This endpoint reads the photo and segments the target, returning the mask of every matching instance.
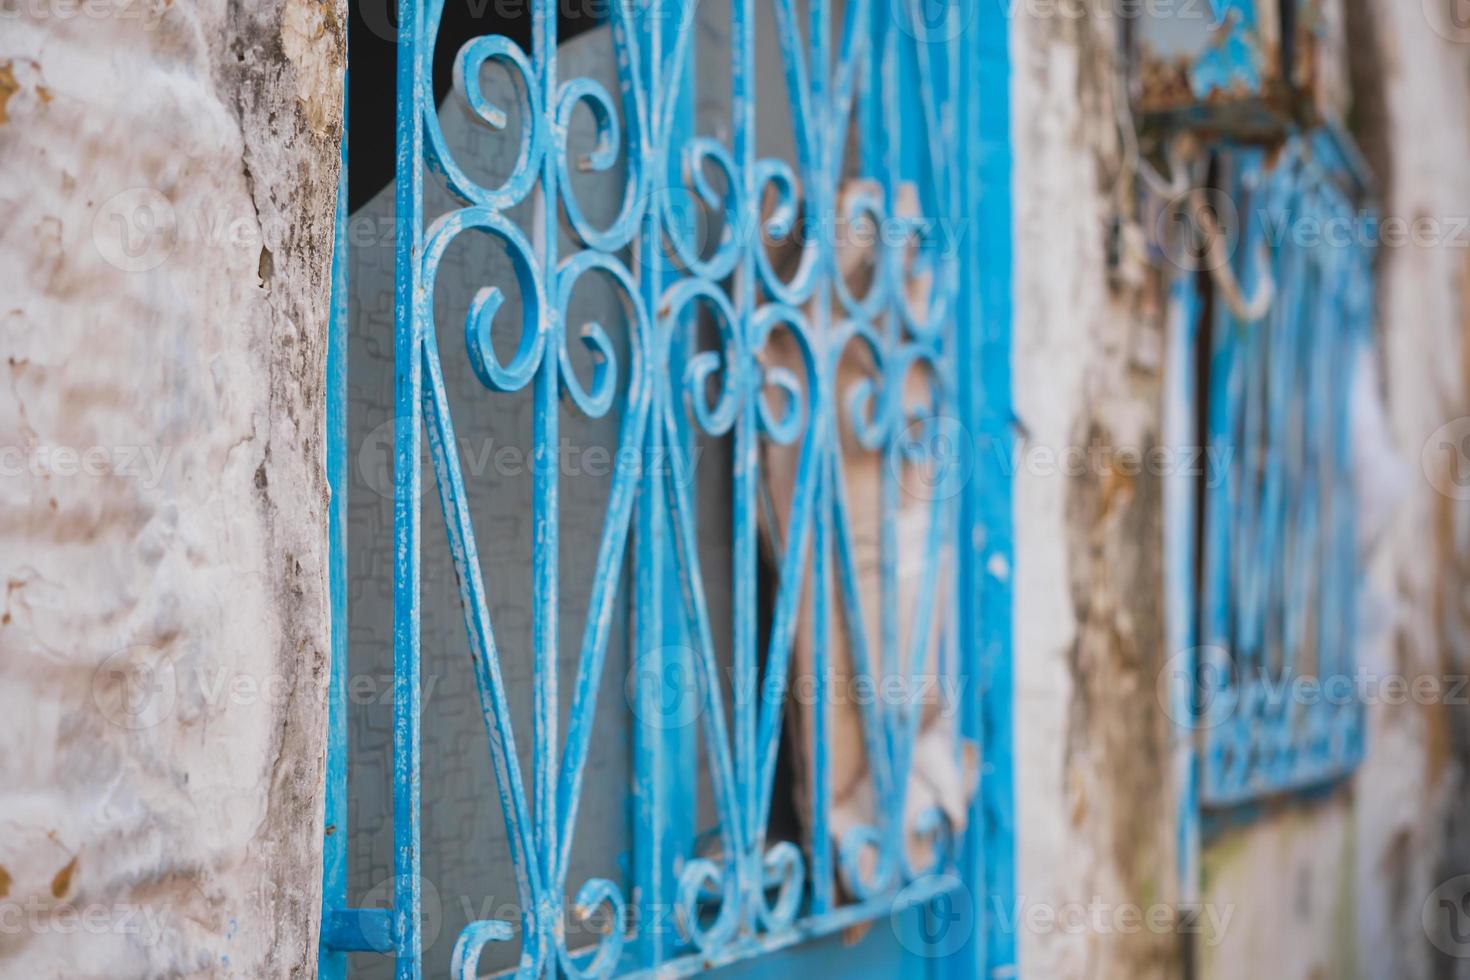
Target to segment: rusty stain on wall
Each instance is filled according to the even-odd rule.
[[[0,125],[8,121],[7,106],[10,99],[18,89],[18,84],[15,77],[13,63],[9,61],[0,62]]]
[[[1069,713],[1068,778],[1075,829],[1094,838],[1111,861],[1092,889],[1107,898],[1115,887],[1114,901],[1147,904],[1168,900],[1174,894],[1172,824],[1159,816],[1171,812],[1168,722],[1155,696],[1157,674],[1165,664],[1162,596],[1162,486],[1157,475],[1130,476],[1113,467],[1070,480],[1067,521],[1074,550],[1071,589],[1078,629],[1071,658],[1074,689]],[[1179,975],[1179,947],[1174,936],[1146,932],[1108,937],[1095,952],[1098,975],[1144,977]],[[1080,445],[1114,446],[1121,444],[1100,410],[1084,421]],[[1156,436],[1148,433],[1141,448],[1144,455],[1156,445]]]
[[[336,3],[331,0],[288,0],[283,11],[280,32],[281,50],[295,69],[296,93],[306,119],[313,133],[329,137],[340,125],[341,101],[339,80],[345,64],[345,36]]]

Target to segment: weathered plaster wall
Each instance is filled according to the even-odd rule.
[[[1467,331],[1470,327],[1470,232],[1470,167],[1470,31],[1445,31],[1444,5],[1358,0],[1347,6],[1352,82],[1350,118],[1380,180],[1384,218],[1422,223],[1423,235],[1404,243],[1386,235],[1380,246],[1379,348],[1389,436],[1375,467],[1400,474],[1402,487],[1370,570],[1374,594],[1363,601],[1360,664],[1371,680],[1369,754],[1353,784],[1314,806],[1288,808],[1222,837],[1205,851],[1205,900],[1235,905],[1237,929],[1205,962],[1204,976],[1245,977],[1272,963],[1276,977],[1470,977],[1470,948],[1423,917],[1435,889],[1470,870],[1470,839],[1465,815],[1470,758],[1470,709],[1457,679],[1466,672],[1467,501],[1447,495],[1451,458],[1437,449],[1446,425],[1456,453],[1470,413]],[[1439,694],[1403,696],[1392,684],[1437,681]]]
[[[1178,943],[1166,933],[1091,928],[1076,921],[1078,907],[1166,903],[1176,898],[1168,759],[1169,725],[1154,694],[1156,676],[1164,664],[1161,482],[1156,476],[1130,475],[1131,462],[1070,467],[1060,461],[1068,448],[1093,446],[1140,454],[1159,442],[1161,327],[1153,270],[1133,259],[1111,270],[1108,255],[1116,239],[1112,222],[1128,184],[1114,120],[1115,22],[1100,16],[1041,16],[1035,9],[1012,22],[1017,292],[1013,363],[1018,418],[1024,443],[1016,462],[1016,633],[1019,929],[1023,972],[1042,977],[1166,977],[1179,975]]]
[[[1173,786],[1166,756],[1171,727],[1158,698],[1157,677],[1171,653],[1164,634],[1161,484],[1156,472],[1128,476],[1115,465],[1091,464],[1068,476],[1058,459],[1064,448],[1095,445],[1146,453],[1163,431],[1162,324],[1155,267],[1129,259],[1138,209],[1118,187],[1119,161],[1112,96],[1116,26],[1104,4],[1020,4],[1013,24],[1017,302],[1013,364],[1023,451],[1015,458],[1017,541],[1016,639],[1019,867],[1017,920],[1024,974],[1049,977],[1433,977],[1470,975],[1470,946],[1426,932],[1421,913],[1436,886],[1470,870],[1465,809],[1470,706],[1375,703],[1368,759],[1353,784],[1315,802],[1282,805],[1209,842],[1201,855],[1205,929],[1188,950],[1177,936],[1117,928],[1112,908],[1178,900]],[[1382,249],[1379,343],[1389,442],[1373,460],[1385,484],[1401,484],[1371,570],[1381,598],[1365,605],[1363,662],[1374,675],[1435,676],[1448,688],[1465,669],[1468,503],[1442,493],[1454,452],[1422,454],[1446,424],[1453,446],[1470,431],[1470,234],[1461,229],[1470,209],[1470,31],[1447,30],[1443,4],[1356,0],[1333,11],[1333,29],[1347,39],[1345,66],[1334,66],[1329,103],[1343,106],[1379,178],[1385,216],[1436,221],[1434,240]],[[1089,908],[1080,927],[1026,912],[1037,905],[1063,917],[1071,904]]]
[[[1429,218],[1441,222],[1441,232],[1426,244],[1385,249],[1382,271],[1382,350],[1392,438],[1413,478],[1408,497],[1387,534],[1386,553],[1376,570],[1384,591],[1394,599],[1394,624],[1375,660],[1380,670],[1412,677],[1433,676],[1462,679],[1470,669],[1470,610],[1466,604],[1470,575],[1470,501],[1451,477],[1464,473],[1464,433],[1470,427],[1470,305],[1470,187],[1470,29],[1449,30],[1440,7],[1378,0],[1370,5],[1372,31],[1383,72],[1382,111],[1376,121],[1383,129],[1386,211],[1410,220]],[[1470,711],[1464,689],[1449,702],[1377,706],[1370,711],[1373,750],[1359,780],[1357,824],[1358,910],[1355,922],[1366,976],[1470,977],[1470,947],[1436,927],[1426,932],[1423,909],[1436,889],[1470,870]],[[1446,437],[1458,455],[1443,453]]]
[[[314,974],[319,894],[318,858],[328,622],[325,569],[324,352],[343,69],[342,4],[309,0],[97,2],[0,5],[0,367],[0,710],[0,974],[9,977],[278,976]]]

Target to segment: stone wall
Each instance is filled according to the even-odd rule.
[[[0,4],[0,453],[0,713],[7,725],[0,765],[0,974],[13,977],[314,976],[320,896],[320,822],[329,621],[325,570],[324,369],[330,256],[339,154],[344,4],[306,0],[99,0]]]

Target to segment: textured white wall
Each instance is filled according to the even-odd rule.
[[[314,973],[327,633],[323,392],[328,267],[337,169],[343,47],[341,4],[301,0],[93,2],[5,4],[0,15],[0,455],[0,660],[0,974],[8,977],[279,976]]]
[[[1389,532],[1389,557],[1379,572],[1385,588],[1397,598],[1398,626],[1380,654],[1388,669],[1412,675],[1464,677],[1470,667],[1470,500],[1447,477],[1451,461],[1438,451],[1444,435],[1459,442],[1470,426],[1470,172],[1470,29],[1449,29],[1443,4],[1407,5],[1381,0],[1374,4],[1381,27],[1386,110],[1393,179],[1386,195],[1391,213],[1410,220],[1425,216],[1441,221],[1440,240],[1429,246],[1390,249],[1383,275],[1385,378],[1390,397],[1392,436],[1415,478],[1411,500]],[[1376,748],[1364,772],[1360,808],[1357,864],[1361,875],[1378,875],[1377,888],[1361,887],[1356,923],[1365,975],[1470,977],[1470,947],[1447,936],[1440,920],[1432,947],[1423,945],[1423,907],[1435,889],[1470,870],[1470,711],[1463,688],[1457,703],[1376,708],[1371,717]],[[1457,900],[1467,883],[1450,884]]]
[[[1162,752],[1169,732],[1153,692],[1156,672],[1163,664],[1161,590],[1162,516],[1159,482],[1100,464],[1068,476],[1060,460],[1068,448],[1095,446],[1139,452],[1159,442],[1160,316],[1132,263],[1123,277],[1110,274],[1107,255],[1120,163],[1112,104],[1114,20],[1037,13],[1076,5],[1019,5],[1012,29],[1017,274],[1013,372],[1023,451],[1015,466],[1016,572],[1015,632],[1019,937],[1023,974],[1042,977],[1175,976],[1179,970],[1172,941],[1155,933],[1100,930],[1075,919],[1095,908],[1169,902],[1174,896],[1172,808]]]
[[[1112,104],[1115,5],[1020,4],[1012,25],[1017,275],[1014,369],[1018,413],[1027,449],[1016,468],[1017,559],[1015,624],[1020,942],[1023,975],[1046,977],[1181,977],[1184,945],[1171,937],[1095,924],[1091,909],[1176,901],[1173,793],[1164,753],[1169,733],[1154,683],[1169,654],[1162,626],[1162,506],[1158,481],[1095,468],[1065,476],[1045,453],[1088,444],[1147,448],[1162,432],[1162,309],[1147,266],[1108,267],[1112,219],[1137,213],[1115,184],[1119,160]],[[1355,10],[1332,5],[1332,33],[1347,38],[1345,63],[1329,65],[1328,104],[1346,106],[1380,174],[1385,215],[1438,220],[1439,240],[1384,250],[1379,341],[1390,444],[1373,465],[1399,473],[1406,488],[1372,570],[1384,601],[1366,616],[1382,627],[1360,656],[1376,672],[1443,677],[1465,672],[1470,504],[1436,492],[1444,477],[1420,472],[1421,451],[1437,429],[1470,414],[1470,233],[1462,229],[1470,207],[1470,31],[1445,31],[1444,4],[1349,0]],[[1420,919],[1424,903],[1438,884],[1470,870],[1464,805],[1470,753],[1470,707],[1375,705],[1368,759],[1353,784],[1319,803],[1271,809],[1244,829],[1212,841],[1203,854],[1203,895],[1218,924],[1196,948],[1199,975],[1211,977],[1417,977],[1470,975],[1470,948],[1432,942]],[[1080,905],[1089,919],[1078,929],[1024,914],[1039,905],[1061,916]]]

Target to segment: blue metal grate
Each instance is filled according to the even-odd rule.
[[[322,976],[342,976],[347,949],[393,954],[399,978],[420,976],[421,800],[421,553],[424,540],[420,459],[425,447],[452,559],[516,882],[520,922],[474,921],[457,937],[452,973],[473,978],[486,944],[519,941],[519,976],[685,975],[780,949],[912,906],[926,907],[961,892],[977,916],[984,892],[1009,888],[1009,489],[997,453],[973,448],[1007,441],[1009,226],[1003,18],[977,5],[771,0],[795,161],[758,153],[756,0],[730,3],[728,141],[692,132],[688,89],[699,42],[691,0],[608,5],[619,78],[616,94],[592,78],[558,76],[556,0],[533,0],[530,53],[503,35],[475,37],[457,53],[453,96],[494,139],[516,141],[515,164],[501,182],[482,184],[457,160],[442,130],[429,75],[444,0],[400,0],[394,449],[393,908],[347,909],[344,725],[333,710]],[[944,811],[907,806],[923,706],[911,698],[863,703],[861,729],[875,816],[833,839],[828,711],[810,709],[810,814],[801,840],[767,839],[799,631],[810,628],[811,703],[827,705],[836,647],[874,684],[940,674],[972,680],[959,729],[968,740],[985,739],[986,790],[962,835]],[[489,393],[530,391],[533,405],[534,542],[532,623],[533,690],[507,688],[445,382],[445,359],[464,357]],[[628,882],[568,879],[595,712],[631,710],[639,718],[633,764],[634,856]],[[558,446],[563,413],[618,420],[613,470],[584,619],[562,607]],[[717,640],[702,566],[700,486],[661,461],[703,436],[730,443],[731,635]],[[452,349],[442,349],[435,328],[435,278],[452,244],[470,232],[491,237],[508,257],[515,281],[482,287]],[[634,609],[635,684],[626,703],[598,704],[615,611],[622,603]],[[1012,960],[1013,947],[982,920],[944,966],[960,977]],[[605,324],[572,322],[573,295],[593,279],[618,297],[629,336],[615,343]],[[668,667],[693,670],[699,702],[689,725],[653,725]],[[693,849],[686,816],[699,771],[707,773],[716,819],[715,845]],[[579,199],[577,173],[617,174],[622,189],[608,221]],[[875,460],[877,513],[851,513],[849,460],[856,452]],[[569,628],[581,637],[569,704],[562,704],[558,653]],[[768,609],[763,620],[759,555],[762,525],[777,526]],[[606,923],[594,949],[568,949],[567,921]],[[783,452],[792,466],[789,501],[773,502],[769,461]],[[441,182],[461,204],[438,216],[423,213],[426,182]],[[590,114],[597,136],[591,153],[575,155],[570,134],[577,114]],[[868,281],[845,269],[846,235],[864,236]],[[516,99],[496,102],[480,77],[487,64],[509,76]],[[861,523],[878,528],[877,571],[859,567]],[[926,532],[914,542],[897,539],[900,513],[919,512]],[[510,700],[533,699],[531,731],[513,730]],[[903,592],[899,561],[915,562],[917,589]],[[530,737],[529,767],[516,746]]]
[[[1208,369],[1207,445],[1230,464],[1202,498],[1202,578],[1196,722],[1203,738],[1201,805],[1226,807],[1330,782],[1351,772],[1363,755],[1364,716],[1355,668],[1355,611],[1361,571],[1355,528],[1351,388],[1356,362],[1372,323],[1373,219],[1357,205],[1359,190],[1339,144],[1325,131],[1314,138],[1295,136],[1274,158],[1266,150],[1242,148],[1223,153],[1226,198],[1238,212],[1241,235],[1232,265],[1245,293],[1254,295],[1264,278],[1274,284],[1274,299],[1259,322],[1246,322],[1217,296]]]

